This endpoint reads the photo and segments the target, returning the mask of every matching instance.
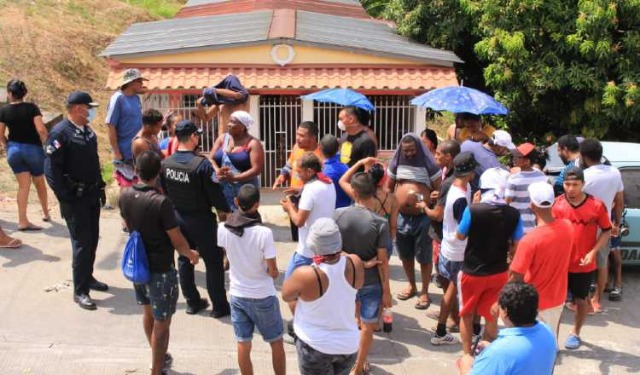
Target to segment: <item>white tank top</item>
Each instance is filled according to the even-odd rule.
[[[355,302],[357,290],[353,288],[344,275],[347,264],[346,256],[341,256],[339,261],[334,264],[321,263],[317,267],[325,273],[329,281],[327,289],[321,297],[313,301],[306,301],[299,299],[296,304],[294,324],[294,331],[299,338],[314,349],[322,353],[332,355],[341,355],[352,354],[358,351],[359,339],[359,333],[355,318]]]
[[[471,189],[468,183],[466,190],[464,190],[457,186],[452,185],[447,195],[443,218],[443,239],[441,245],[441,253],[447,260],[459,262],[464,260],[464,254],[467,242],[467,240],[459,240],[456,236],[457,228],[459,223],[454,216],[454,204],[458,199],[462,198],[466,199],[468,206],[471,198],[470,193]]]

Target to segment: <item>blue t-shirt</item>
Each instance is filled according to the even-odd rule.
[[[457,228],[457,232],[467,237],[469,234],[471,223],[471,211],[468,205],[463,212],[462,219],[459,223]],[[524,235],[524,229],[521,217],[519,218],[512,236],[512,241],[520,241]]]
[[[105,121],[110,126],[115,126],[117,133],[117,140],[119,148],[124,160],[133,160],[132,145],[132,141],[135,136],[142,127],[142,106],[141,101],[138,95],[126,96],[120,90],[111,97],[107,110],[107,115]]]
[[[577,158],[573,160],[566,163],[564,168],[561,171],[559,175],[556,179],[554,183],[554,190],[556,195],[560,195],[564,193],[564,189],[563,185],[565,173],[571,168],[576,167],[580,167],[580,160],[581,159]]]
[[[502,329],[499,333],[497,339],[485,349],[480,354],[475,360],[471,371],[471,375],[478,374],[507,375],[552,374],[557,351],[556,341],[550,328],[543,323],[539,322],[530,327],[515,327]]]
[[[339,180],[349,168],[346,164],[340,162],[339,155],[335,155],[335,156],[329,159],[325,160],[322,172],[327,176],[331,178],[333,182],[336,192],[336,203],[335,208],[339,208],[346,207],[350,206],[352,202],[350,198],[339,185]]]
[[[462,152],[468,152],[472,153],[477,163],[474,179],[470,183],[474,192],[479,189],[479,180],[481,175],[488,169],[498,167],[503,168],[494,152],[484,147],[482,143],[469,140],[462,142],[460,148]]]

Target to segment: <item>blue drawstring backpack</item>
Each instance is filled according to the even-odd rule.
[[[125,245],[121,268],[125,278],[134,283],[139,284],[146,284],[150,278],[150,272],[146,252],[142,238],[138,231],[131,231],[128,241]]]

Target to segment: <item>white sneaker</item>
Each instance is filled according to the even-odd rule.
[[[441,345],[455,345],[460,343],[459,339],[449,333],[443,336],[438,336],[435,332],[432,336],[430,341],[432,345],[438,346]]]

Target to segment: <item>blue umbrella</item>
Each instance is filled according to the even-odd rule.
[[[301,96],[302,100],[312,100],[325,103],[333,103],[345,106],[353,106],[361,108],[368,111],[374,111],[375,107],[366,96],[351,89],[339,88],[328,89]]]
[[[447,111],[455,113],[460,113],[464,112],[471,113],[478,115],[505,115],[509,112],[503,105],[492,97],[480,91],[470,88],[462,86],[451,86],[432,90],[413,99],[411,104],[425,108],[430,108],[437,111]]]

